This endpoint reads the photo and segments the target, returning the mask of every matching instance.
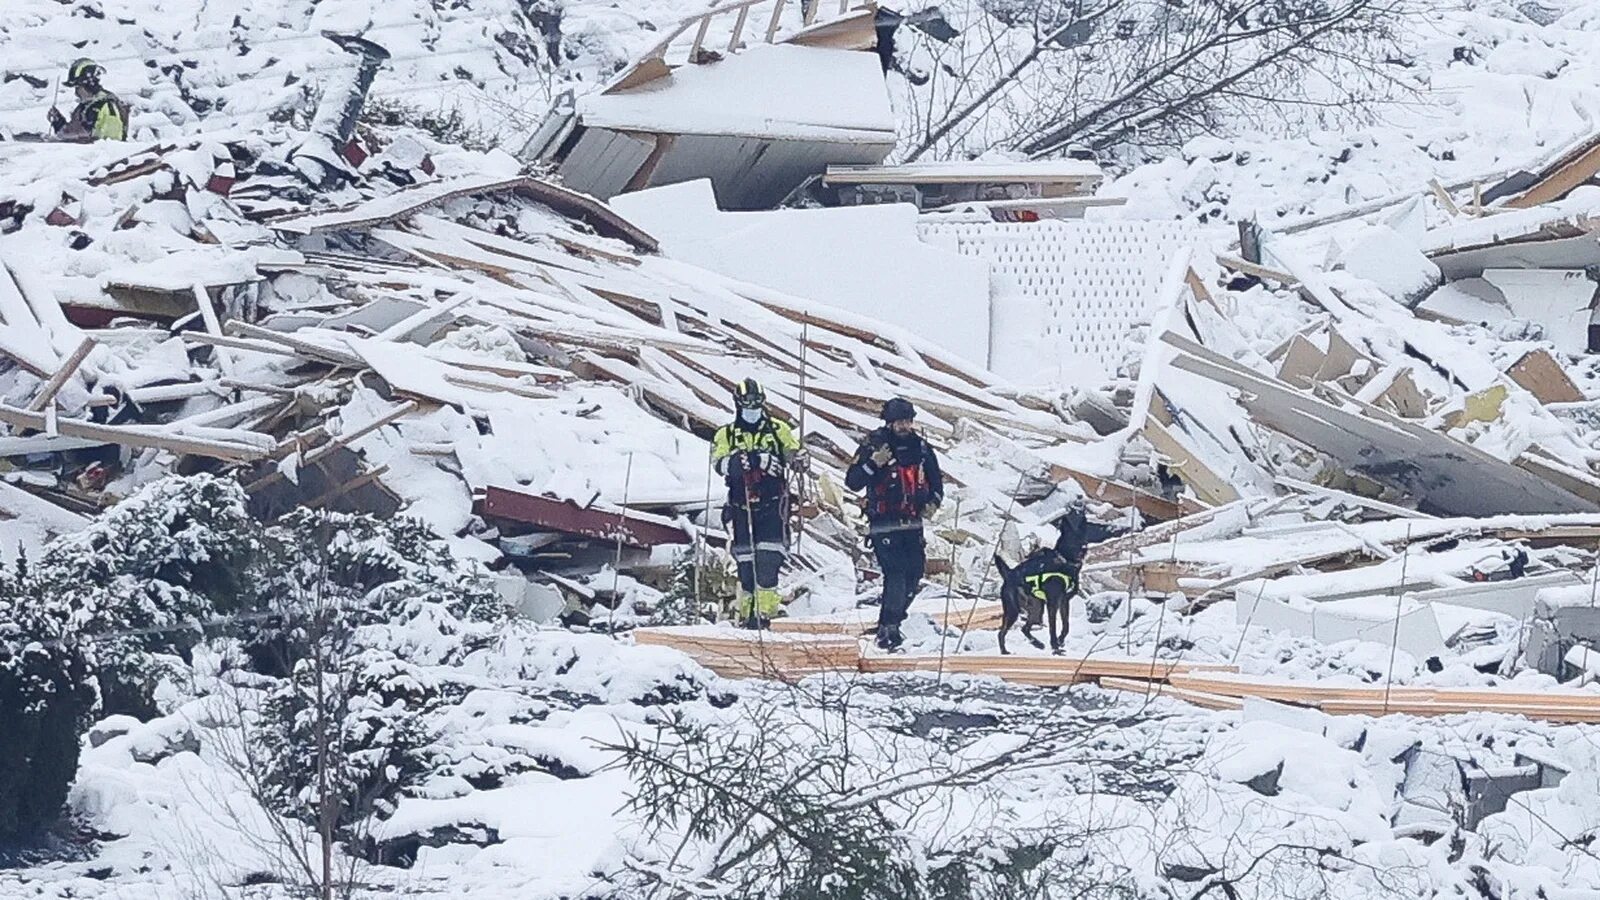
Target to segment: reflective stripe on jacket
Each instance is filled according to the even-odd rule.
[[[786,464],[790,458],[801,446],[791,427],[784,421],[768,417],[751,428],[739,423],[722,426],[714,435],[712,451],[713,464],[718,472],[724,476],[730,500],[735,505],[743,506],[747,501],[761,502],[779,499],[788,489],[783,468],[777,473],[748,471],[730,464],[734,455],[740,453],[773,453]]]

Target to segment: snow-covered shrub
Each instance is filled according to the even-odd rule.
[[[6,723],[0,734],[0,839],[29,834],[57,820],[78,765],[80,739],[89,724],[89,715],[97,696],[87,660],[74,648],[32,642],[19,646],[12,643],[10,634],[0,648],[0,720]]]
[[[650,619],[650,624],[663,626],[698,624],[706,620],[701,601],[714,601],[733,596],[737,588],[736,575],[716,560],[707,558],[702,566],[691,548],[680,554],[674,562],[670,584],[658,603]]]
[[[365,515],[299,509],[266,531],[269,563],[258,573],[291,624],[303,621],[297,610],[337,606],[351,629],[359,629],[356,642],[363,646],[385,646],[416,662],[436,664],[454,661],[491,638],[512,613],[484,569],[455,559],[444,541],[422,521],[403,516],[385,520]]]
[[[263,799],[280,814],[315,825],[324,820],[340,831],[372,814],[388,814],[399,792],[419,780],[428,770],[427,747],[432,737],[423,717],[439,702],[439,689],[418,668],[386,651],[357,651],[349,658],[311,657],[298,661],[293,674],[270,691],[262,704],[258,733],[261,750]]]
[[[101,685],[103,713],[148,712],[154,655],[185,655],[202,636],[201,629],[184,625],[255,607],[261,603],[260,583],[251,576],[263,553],[261,526],[246,513],[246,495],[236,482],[207,475],[168,478],[149,485],[100,516],[84,531],[60,538],[48,546],[37,561],[19,568],[17,590],[40,597],[66,634],[95,639],[86,645]]]
[[[631,778],[629,809],[643,817],[647,839],[615,880],[612,896],[618,900],[692,883],[707,896],[744,900],[1009,900],[1020,897],[1130,900],[1135,895],[1120,878],[1104,879],[1070,851],[1095,832],[1089,824],[1043,809],[1036,825],[990,822],[968,816],[974,787],[1032,765],[1015,740],[996,741],[986,753],[957,755],[934,765],[914,766],[888,746],[852,745],[845,722],[858,713],[843,699],[796,713],[781,706],[749,704],[743,721],[706,721],[682,712],[665,717],[654,734],[632,734],[614,747]],[[909,825],[920,816],[941,822],[932,841]]]
[[[0,730],[0,839],[24,836],[52,823],[59,815],[78,762],[80,740],[96,700],[95,684],[88,663],[76,644],[62,640],[61,620],[48,597],[35,593],[18,573],[4,572],[0,574],[0,721],[5,724]]]
[[[509,617],[509,609],[482,567],[456,560],[440,537],[417,520],[300,510],[263,531],[264,552],[254,572],[271,596],[272,618],[242,632],[258,671],[273,677],[256,702],[236,702],[235,709],[255,711],[232,719],[242,745],[261,749],[239,763],[255,769],[248,775],[263,805],[277,815],[312,826],[325,842],[359,839],[361,826],[390,812],[399,794],[427,772],[433,732],[426,723],[445,695],[424,667],[452,664],[492,638]]]

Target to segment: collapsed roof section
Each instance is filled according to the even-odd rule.
[[[834,1],[741,0],[686,20],[601,91],[578,98],[563,96],[522,152],[524,160],[549,162],[568,186],[604,199],[626,191],[710,177],[726,209],[753,209],[774,206],[799,184],[832,164],[876,164],[894,147],[896,127],[876,46],[875,6],[840,3],[835,17],[820,20],[818,10]],[[728,30],[726,40],[711,41],[713,27]],[[679,45],[688,33],[695,35],[686,48]]]

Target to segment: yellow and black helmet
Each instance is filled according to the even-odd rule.
[[[75,87],[81,85],[97,83],[104,71],[94,60],[84,57],[74,61],[69,67],[65,85]]]
[[[766,402],[765,392],[756,380],[747,377],[736,385],[733,392],[733,401],[738,408],[750,409],[764,408]]]

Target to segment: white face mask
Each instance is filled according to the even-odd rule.
[[[741,408],[739,411],[739,418],[746,423],[754,425],[760,422],[763,416],[763,410],[759,408]]]

